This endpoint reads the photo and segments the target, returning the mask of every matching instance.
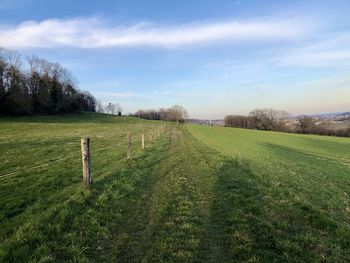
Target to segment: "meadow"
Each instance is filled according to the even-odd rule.
[[[228,247],[233,248],[229,252],[232,257],[240,258],[244,260],[248,259],[250,254],[258,261],[275,261],[344,262],[350,260],[350,222],[349,218],[350,208],[350,140],[346,138],[339,138],[322,136],[290,134],[252,130],[190,126],[189,129],[198,140],[214,148],[221,153],[231,157],[232,164],[222,166],[222,172],[218,172],[219,188],[218,193],[220,202],[226,205],[228,209],[224,209],[220,218],[224,231],[233,235],[222,241]],[[239,170],[229,173],[224,171],[234,166]]]
[[[344,138],[289,134],[204,126],[167,124],[165,131],[151,144],[148,136],[160,126],[161,122],[91,113],[81,113],[62,116],[5,118],[0,119],[0,262],[284,262],[347,262],[350,257],[350,206],[349,201],[350,187],[350,139]],[[80,137],[91,137],[92,177],[93,181],[88,190],[83,191],[81,166]],[[126,160],[126,133],[132,133],[132,160]],[[146,149],[141,151],[141,132],[145,133]]]

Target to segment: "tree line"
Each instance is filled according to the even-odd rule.
[[[53,63],[35,56],[26,57],[26,60],[22,60],[21,56],[18,52],[6,50],[0,48],[0,115],[18,115],[41,114],[55,114],[82,111],[95,111],[96,104],[96,100],[93,95],[86,91],[82,91],[78,89],[76,81],[70,71],[66,69],[57,63]],[[25,67],[22,65],[26,62]]]
[[[100,113],[104,113],[109,114],[121,116],[122,114],[122,108],[119,103],[113,103],[109,102],[109,103],[104,105],[101,101],[97,100],[96,105],[96,112]]]
[[[250,112],[248,116],[238,115],[229,115],[224,118],[224,124],[226,127],[230,127],[261,130],[286,132],[308,134],[327,135],[331,136],[350,137],[350,128],[338,129],[329,121],[320,121],[308,115],[299,115],[296,119],[292,119],[290,114],[285,111],[268,108],[266,109],[255,109]]]
[[[169,108],[162,108],[158,110],[149,109],[147,110],[138,110],[134,115],[134,116],[145,119],[152,120],[158,120],[171,121],[179,123],[183,123],[188,117],[187,111],[181,106],[177,105],[175,105]]]

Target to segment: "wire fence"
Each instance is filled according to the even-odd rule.
[[[91,156],[104,151],[109,150],[113,150],[122,146],[126,146],[126,159],[132,159],[132,147],[135,142],[139,142],[141,151],[145,149],[145,139],[148,136],[145,136],[145,132],[138,133],[137,137],[133,131],[133,133],[121,134],[117,136],[93,136],[92,138],[95,140],[93,146],[93,150],[91,150],[89,142],[88,148],[89,146],[88,156],[86,156],[85,161],[89,163],[89,171],[83,172],[83,179],[86,178],[86,173],[91,174]],[[61,162],[69,160],[78,160],[79,156],[82,156],[82,164],[84,168],[84,159],[82,155],[84,150],[81,144],[80,151],[79,150],[77,140],[76,138],[71,138],[68,140],[60,140],[62,143],[63,141],[71,146],[73,143],[77,143],[77,148],[73,150],[73,151],[77,151],[71,154],[58,157],[38,163],[34,164],[14,170],[5,172],[0,174],[0,180],[3,180],[9,177],[21,174],[28,172],[34,171],[49,167],[52,165],[59,165]],[[163,133],[166,127],[164,123],[163,123],[155,129],[148,132],[150,137],[148,144],[150,145],[156,141],[159,136]],[[117,137],[121,138],[125,136],[127,136],[127,140],[121,140],[116,144],[111,144],[111,140],[115,140]],[[74,171],[83,170],[80,165],[78,169],[74,169]],[[48,143],[47,141],[45,142],[41,142],[38,144],[44,145]],[[84,137],[89,139],[90,143],[90,137]],[[53,141],[57,144],[57,140]],[[107,147],[103,145],[109,144]],[[137,139],[133,141],[136,136]],[[138,137],[140,137],[140,142],[138,138]],[[69,151],[72,151],[70,148]]]

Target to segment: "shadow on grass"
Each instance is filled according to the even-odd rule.
[[[273,235],[273,228],[263,208],[264,204],[264,197],[259,187],[254,175],[247,162],[241,163],[236,160],[227,159],[218,170],[218,178],[214,185],[214,190],[215,194],[212,209],[212,219],[217,229],[219,244],[223,251],[219,254],[225,255],[224,261],[231,259],[239,261],[259,259],[256,254],[256,248],[265,253],[279,254]]]
[[[311,204],[306,200],[297,200],[290,196],[283,194],[286,189],[278,189],[251,168],[249,162],[245,161],[226,158],[217,171],[217,178],[214,184],[214,196],[211,211],[211,220],[214,227],[215,239],[220,250],[216,252],[217,262],[297,262],[344,261],[349,255],[349,246],[350,236],[347,232],[348,227],[337,222],[318,207]]]

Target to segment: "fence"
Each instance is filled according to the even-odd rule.
[[[83,178],[83,183],[84,189],[87,189],[92,182],[91,161],[91,150],[90,146],[91,138],[85,137],[81,139],[80,143],[81,149],[82,166]],[[75,159],[78,155],[78,153],[73,153],[59,158],[51,159],[47,162],[35,164],[28,166],[24,168],[6,172],[0,174],[0,180],[4,179],[17,174],[29,171],[43,168],[48,167],[53,164],[62,162],[68,159]],[[152,145],[156,141],[160,134],[164,132],[165,128],[165,122],[158,127],[154,130],[149,133],[149,145]],[[126,159],[129,160],[132,158],[132,137],[130,133],[127,134],[126,153]],[[145,133],[143,130],[141,134],[141,150],[145,150],[146,146]],[[103,147],[93,151],[94,153],[102,151],[112,147]],[[118,145],[124,144],[123,142],[119,142]],[[71,143],[75,143],[75,140],[72,140]]]
[[[91,165],[90,150],[90,138],[81,138],[81,146],[82,160],[83,182],[84,189],[87,189],[92,181]],[[149,142],[150,145],[157,140],[158,137],[164,132],[165,128],[165,124],[161,124],[161,126],[159,127],[154,131],[150,133]],[[127,135],[126,159],[129,160],[132,158],[132,136],[129,132]],[[144,150],[145,148],[145,135],[143,131],[141,134],[141,149]]]

